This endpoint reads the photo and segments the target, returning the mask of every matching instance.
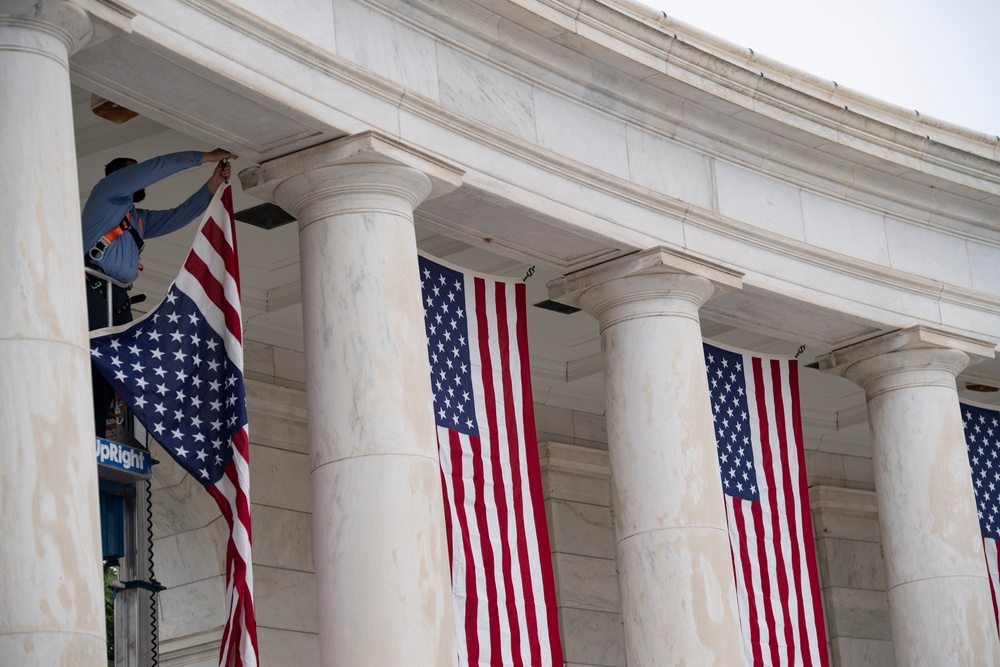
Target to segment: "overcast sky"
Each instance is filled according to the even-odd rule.
[[[840,0],[820,3],[815,0],[639,0],[644,3],[703,30],[810,73],[876,97],[983,133],[1000,135],[1000,8],[1000,0]]]

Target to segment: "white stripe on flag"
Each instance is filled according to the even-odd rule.
[[[762,489],[761,503],[754,504],[745,501],[735,500],[746,505],[746,523],[745,534],[756,538],[744,540],[749,554],[743,566],[750,572],[750,580],[745,583],[744,594],[753,593],[753,606],[748,605],[750,615],[745,622],[752,626],[759,636],[758,646],[767,646],[771,639],[771,628],[766,620],[772,612],[770,582],[765,573],[767,565],[774,562],[772,552],[765,542],[767,531],[759,509],[766,505]],[[758,415],[764,408],[758,405],[756,388],[757,380],[752,371],[753,367],[750,359],[744,356],[744,371],[746,375],[748,409],[751,415]],[[752,418],[750,423],[752,435],[750,440],[755,461],[762,461],[761,437],[765,435],[760,431],[760,422]],[[762,471],[758,469],[758,488],[763,487]]]

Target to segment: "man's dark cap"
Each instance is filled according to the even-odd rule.
[[[137,161],[132,158],[122,157],[117,157],[105,165],[105,176],[109,175],[114,172],[137,162]]]

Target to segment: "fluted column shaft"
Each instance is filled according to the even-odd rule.
[[[955,379],[970,361],[970,342],[919,327],[837,351],[821,360],[821,367],[843,375],[862,387],[866,393],[889,607],[897,664],[909,666],[970,665],[1000,665],[1000,645],[997,635]]]
[[[647,255],[621,261],[623,266],[638,264],[636,272],[608,267],[608,281],[595,274],[576,293],[572,301],[597,318],[601,327],[608,433],[627,659],[633,665],[737,665],[743,662],[735,584],[710,405],[698,310],[717,288],[711,279],[672,270],[655,260],[649,273]],[[556,299],[574,291],[572,275],[567,282],[549,287]]]
[[[380,139],[367,134],[367,139],[349,138],[264,165],[243,180],[250,192],[273,200],[297,217],[299,226],[312,474],[314,552],[317,572],[321,656],[323,665],[376,665],[451,666],[455,661],[454,626],[441,483],[436,444],[412,210],[432,191],[433,181],[423,170],[379,155]],[[342,148],[353,143],[375,153],[367,156]]]
[[[5,376],[0,385],[0,643],[0,666],[59,665],[106,665],[97,486],[83,271],[81,230],[68,59],[90,36],[92,27],[85,13],[67,2],[7,0],[0,5],[0,203],[4,202],[0,251],[0,368]]]

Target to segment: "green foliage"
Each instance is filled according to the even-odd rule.
[[[108,667],[114,667],[115,663],[115,630],[114,607],[114,592],[110,585],[111,582],[117,579],[118,567],[105,562],[104,569],[105,616],[106,624],[107,662]]]

